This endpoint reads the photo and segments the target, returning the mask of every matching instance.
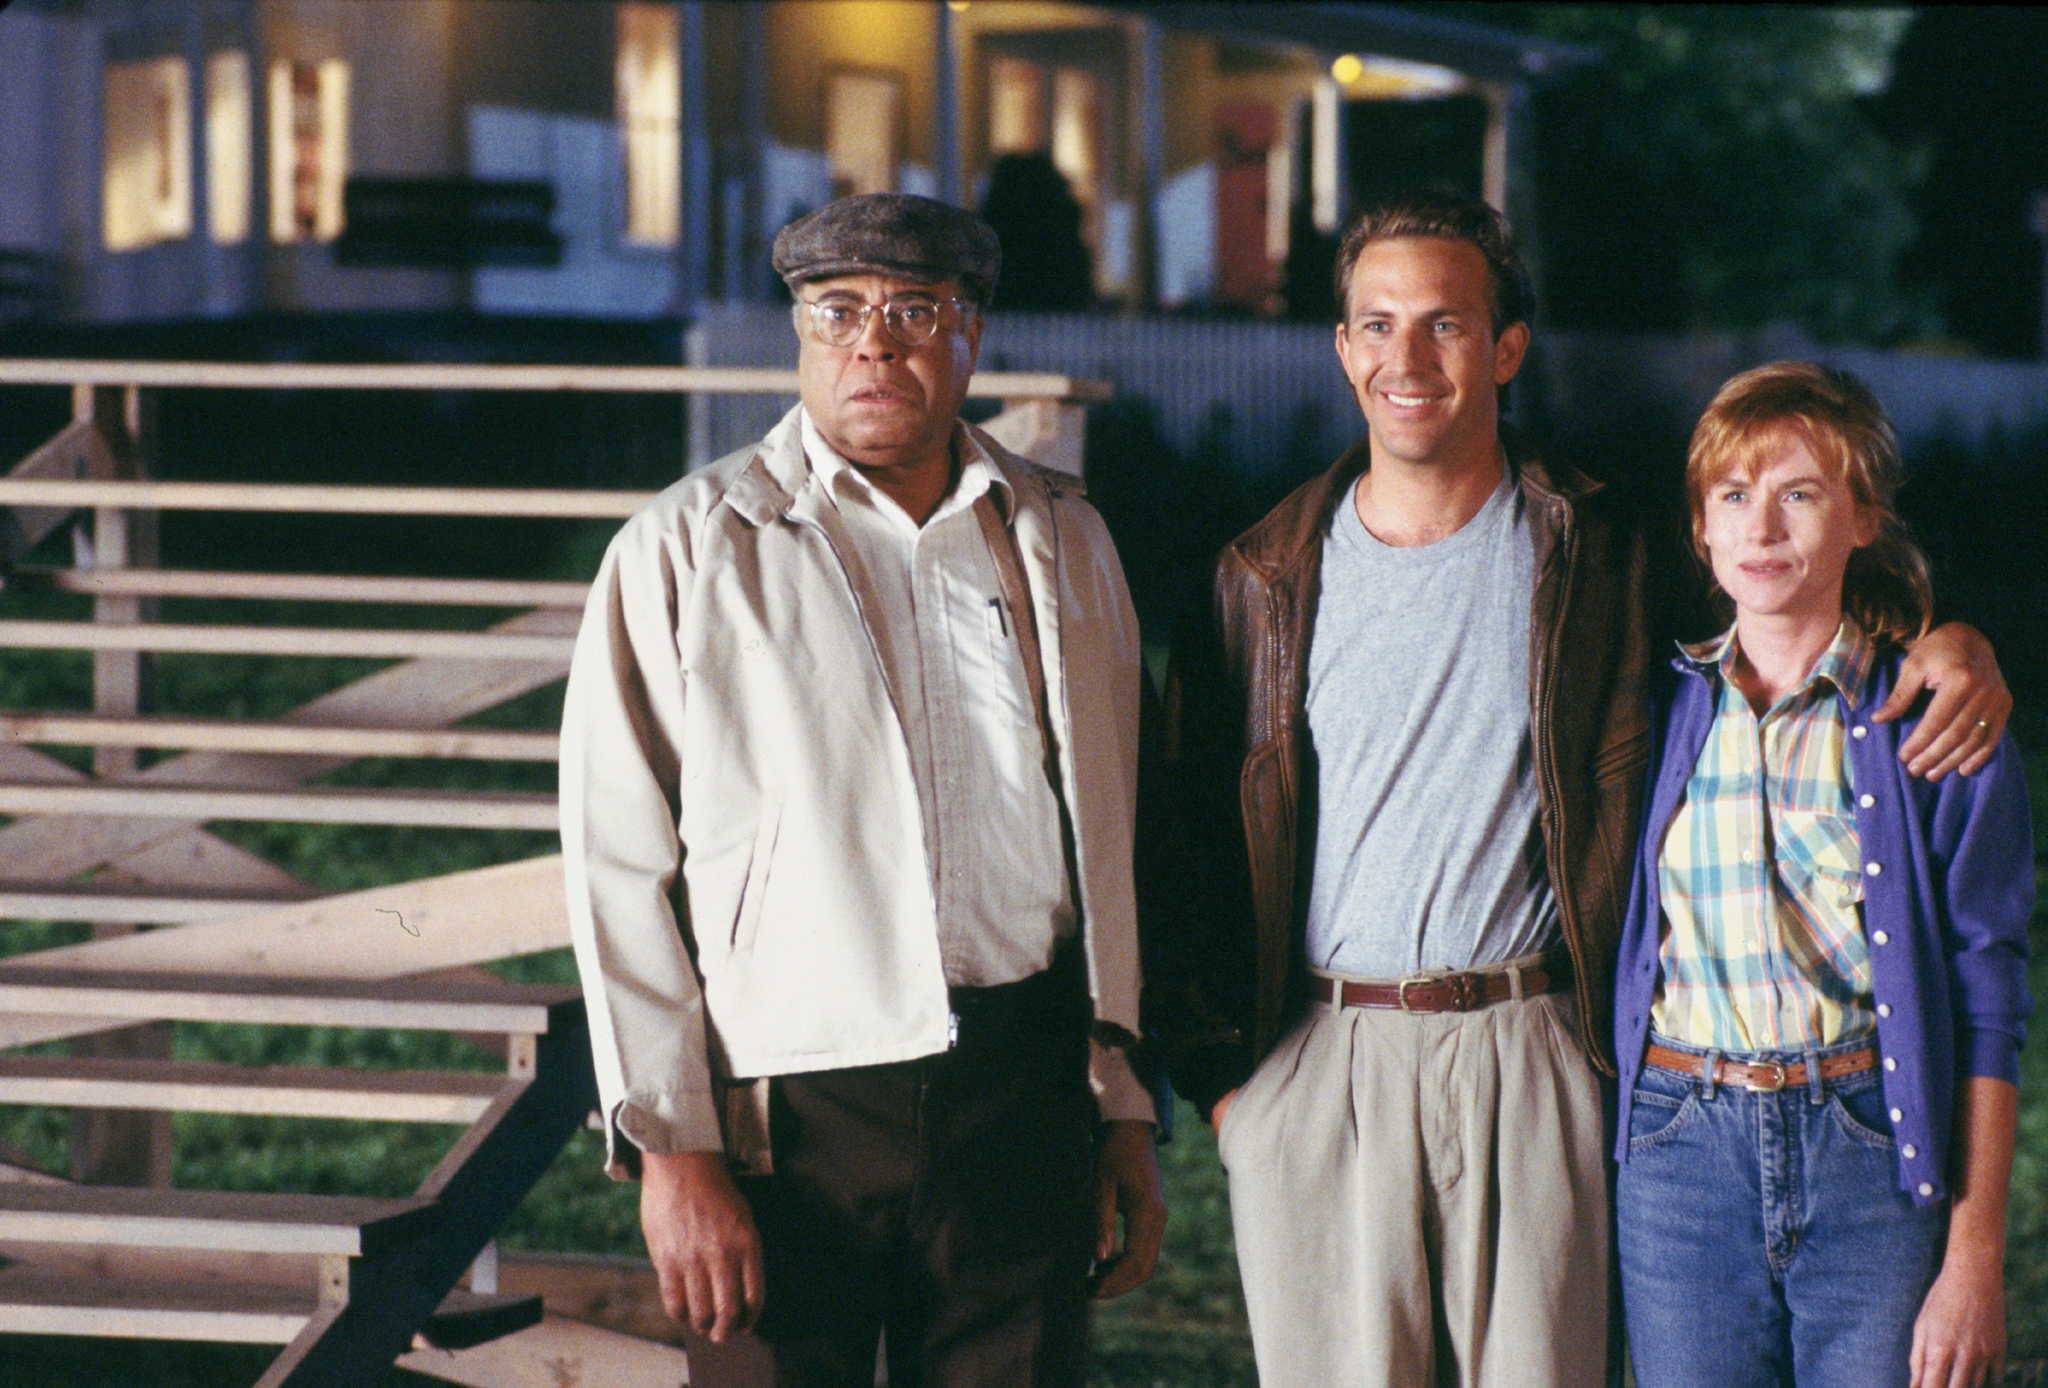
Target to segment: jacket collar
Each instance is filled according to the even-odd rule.
[[[1351,483],[1370,466],[1370,440],[1361,440],[1340,456],[1333,466],[1305,484],[1232,544],[1249,566],[1271,579],[1298,569],[1307,556],[1318,549],[1328,532],[1337,507],[1350,493]],[[1531,500],[1576,502],[1604,490],[1604,485],[1567,464],[1548,464],[1522,435],[1503,423],[1500,434],[1509,472]]]
[[[810,463],[803,446],[802,406],[792,407],[751,452],[725,494],[725,502],[750,524],[760,528],[786,517],[802,505],[807,510],[823,501],[823,479]],[[1055,477],[1003,448],[985,433],[961,421],[956,424],[956,446],[976,450],[988,465],[993,495],[1005,523],[1013,523],[1019,510],[1033,505],[1036,494],[1084,494],[1079,478]]]

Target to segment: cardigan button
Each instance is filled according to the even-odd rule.
[[[1905,1144],[1901,1149],[1902,1155],[1909,1160],[1915,1158],[1918,1154],[1917,1147],[1912,1144]]]
[[[1851,729],[1851,736],[1859,740],[1866,737],[1867,733],[1867,728],[1863,726],[1856,726]]]
[[[1885,1003],[1879,1003],[1876,1009],[1877,1015],[1881,1018],[1888,1018],[1892,1012],[1890,1005]]]
[[[1918,1194],[1924,1197],[1931,1197],[1934,1192],[1934,1188],[1931,1183],[1923,1182],[1917,1188]]]
[[[1865,808],[1873,807],[1875,803],[1874,796],[1866,793],[1861,796],[1858,803]]]
[[[1866,864],[1865,869],[1866,875],[1873,877],[1880,875],[1882,871],[1882,867],[1880,863],[1874,862]]]
[[[1886,1056],[1883,1061],[1883,1067],[1886,1072],[1895,1072],[1897,1068],[1897,1063],[1894,1057]]]
[[[1903,1113],[1901,1109],[1895,1107],[1888,1110],[1888,1115],[1892,1123],[1897,1124],[1903,1121]]]
[[[1874,931],[1871,937],[1873,943],[1880,946],[1888,944],[1889,940],[1888,932],[1882,930]]]

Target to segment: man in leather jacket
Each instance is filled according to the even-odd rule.
[[[1607,1374],[1608,1228],[1600,1078],[1615,1070],[1608,1040],[1614,953],[1637,831],[1655,644],[1685,600],[1660,573],[1683,568],[1611,489],[1538,454],[1499,421],[1499,396],[1528,349],[1533,293],[1504,221],[1482,202],[1411,193],[1365,211],[1340,249],[1337,351],[1368,425],[1368,437],[1221,552],[1209,597],[1176,642],[1167,698],[1167,830],[1176,844],[1174,880],[1156,887],[1147,1025],[1166,1045],[1174,1085],[1217,1125],[1261,1382],[1267,1385],[1590,1385]],[[1995,744],[2011,701],[1974,632],[1947,630],[1922,643],[1912,686],[1877,716],[1896,718],[1923,689],[1938,689],[1927,734],[1902,752],[1922,774],[1972,769]]]

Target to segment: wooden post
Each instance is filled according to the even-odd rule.
[[[73,1179],[93,1184],[168,1187],[171,1181],[171,1127],[168,1113],[125,1110],[73,1110],[69,1167]],[[74,387],[74,417],[90,425],[104,447],[93,452],[94,475],[130,479],[144,474],[147,430],[143,392],[134,386]],[[155,568],[157,559],[157,525],[155,511],[131,512],[112,507],[95,507],[88,554],[81,555],[79,567],[103,569]],[[95,714],[135,716],[147,707],[150,656],[144,651],[96,650],[92,653]],[[74,1046],[75,1054],[117,1059],[169,1059],[174,1031],[170,1022],[154,1022],[80,1039]],[[99,623],[140,621],[155,617],[155,599],[125,595],[96,595],[93,618]],[[93,773],[102,779],[132,776],[140,767],[134,747],[100,746],[93,749]],[[91,926],[95,939],[133,933],[137,925],[101,921]]]

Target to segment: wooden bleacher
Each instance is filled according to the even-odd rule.
[[[507,984],[478,966],[567,944],[559,858],[548,856],[353,892],[328,894],[207,829],[225,819],[553,830],[554,796],[528,792],[341,787],[314,783],[363,756],[552,762],[556,730],[458,727],[463,720],[557,681],[565,675],[583,584],[164,570],[154,565],[154,517],[165,510],[509,517],[623,518],[645,499],[627,492],[166,482],[146,477],[148,392],[159,389],[794,391],[794,373],[677,368],[347,367],[0,361],[0,385],[69,386],[72,420],[0,478],[0,547],[8,589],[87,596],[92,619],[0,618],[0,647],[89,652],[91,708],[0,709],[0,890],[0,1104],[49,1106],[79,1113],[69,1175],[0,1163],[0,1333],[234,1340],[284,1346],[260,1385],[371,1384],[392,1364],[478,1388],[664,1388],[736,1379],[704,1348],[687,1364],[642,1263],[608,1258],[500,1257],[494,1235],[594,1106],[587,1037],[575,988]],[[445,1158],[406,1198],[171,1189],[170,1111],[443,1123],[454,1134]],[[504,1073],[352,1070],[176,1060],[168,1045],[176,1022],[428,1029],[496,1039]],[[313,659],[347,654],[392,662],[272,719],[168,715],[147,706],[146,660],[164,650]],[[484,631],[157,621],[154,605],[164,598],[389,604],[514,610]],[[980,376],[974,392],[1009,402],[993,432],[1048,465],[1079,469],[1080,403],[1103,392],[1060,377]],[[84,942],[23,953],[6,921],[90,922]],[[38,567],[17,562],[54,530],[74,526],[81,562]],[[42,748],[92,748],[89,771]]]

